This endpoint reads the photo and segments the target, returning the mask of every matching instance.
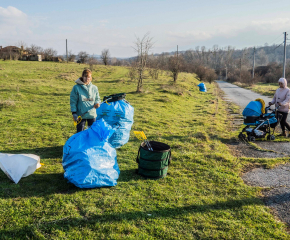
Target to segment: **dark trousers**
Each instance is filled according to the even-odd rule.
[[[280,122],[281,128],[284,133],[285,130],[285,126],[290,132],[290,127],[288,123],[287,124],[287,119],[288,113],[284,112],[279,112],[277,113],[282,114],[282,117]]]
[[[77,133],[83,131],[85,127],[86,122],[88,123],[88,127],[90,127],[96,120],[96,118],[92,118],[94,119],[82,119],[82,120],[77,126]]]

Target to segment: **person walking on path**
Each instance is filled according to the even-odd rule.
[[[286,136],[285,126],[290,132],[290,127],[286,120],[287,120],[287,118],[289,110],[290,94],[290,90],[287,86],[287,80],[284,78],[280,78],[278,82],[279,83],[279,87],[276,91],[272,101],[268,103],[271,105],[275,104],[275,108],[276,107],[280,106],[278,110],[278,114],[281,114],[282,116],[280,123],[282,131],[282,134],[278,136]]]
[[[101,103],[99,94],[97,86],[96,86],[91,83],[92,79],[92,73],[89,69],[85,69],[82,74],[82,77],[75,81],[76,85],[72,89],[70,96],[70,106],[74,121],[78,121],[78,116],[82,116],[82,120],[77,126],[77,132],[83,131],[86,123],[87,122],[89,128],[96,120],[97,115],[96,112],[96,108],[100,107],[100,103]]]

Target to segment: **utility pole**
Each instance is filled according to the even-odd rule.
[[[286,63],[286,44],[287,34],[288,33],[284,32],[284,55],[283,70],[283,76],[281,77],[285,78]]]
[[[177,71],[179,71],[179,65],[178,52],[178,44],[177,46]]]
[[[67,43],[67,38],[66,41],[66,58],[68,64],[68,56]]]
[[[240,58],[240,83],[241,81],[241,77],[242,63],[242,58]]]
[[[256,77],[255,76],[255,52],[256,50],[254,46],[253,62],[253,67],[252,78]]]

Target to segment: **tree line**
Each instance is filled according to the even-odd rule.
[[[138,79],[137,92],[141,91],[144,77],[144,71],[147,70],[149,74],[153,79],[157,79],[162,71],[168,71],[172,78],[173,82],[177,82],[179,72],[183,72],[194,73],[200,81],[211,82],[216,79],[222,79],[234,82],[238,81],[243,83],[252,84],[258,81],[271,82],[275,82],[282,74],[283,46],[273,44],[272,46],[267,45],[255,48],[255,76],[253,79],[252,66],[253,62],[254,48],[235,49],[233,46],[220,47],[215,44],[211,49],[204,46],[198,46],[193,49],[177,52],[179,51],[156,54],[149,54],[153,47],[153,38],[147,33],[142,38],[136,37],[133,47],[136,53],[135,57],[120,60],[116,58],[111,57],[109,49],[103,49],[99,59],[96,58],[85,51],[81,51],[75,55],[72,50],[68,51],[67,59],[62,56],[58,56],[65,61],[83,63],[89,64],[92,70],[96,64],[123,66],[130,66],[128,75],[132,79]],[[43,49],[42,47],[33,44],[20,50],[32,55],[42,55],[44,60],[50,61],[52,58],[57,56],[57,51],[52,48]],[[286,78],[290,76],[290,63],[287,61]],[[21,57],[21,51],[13,56],[14,61]],[[287,55],[290,56],[290,48],[287,48]],[[5,55],[0,57],[5,59]],[[25,44],[20,43],[22,47]]]

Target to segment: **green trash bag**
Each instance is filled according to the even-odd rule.
[[[153,149],[153,151],[148,150],[148,148],[144,141],[142,142],[138,152],[137,158],[136,160],[138,164],[138,174],[139,174],[147,178],[157,179],[159,178],[163,178],[167,175],[168,167],[170,163],[171,159],[171,150],[169,145],[159,142],[154,141],[150,141],[150,144]]]

